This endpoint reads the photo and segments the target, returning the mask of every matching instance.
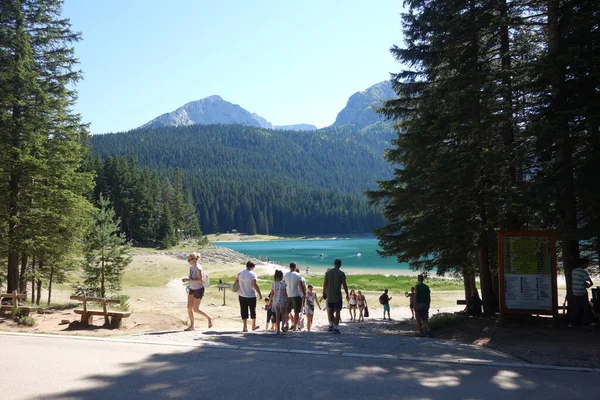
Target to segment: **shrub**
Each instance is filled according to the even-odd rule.
[[[28,316],[23,316],[15,315],[15,322],[17,322],[17,324],[26,326],[30,327],[35,325],[35,321],[32,317]]]
[[[130,297],[127,295],[119,295],[118,298],[118,300],[120,300],[119,310],[124,311],[129,311],[130,307],[130,305],[129,301]]]
[[[430,317],[429,321],[429,325],[431,330],[437,330],[452,327],[460,324],[468,318],[466,316],[461,314],[447,313],[439,313]]]

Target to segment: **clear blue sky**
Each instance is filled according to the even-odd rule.
[[[349,96],[389,77],[389,73],[399,71],[400,67],[388,51],[392,44],[402,44],[400,13],[402,9],[400,0],[302,0],[296,1],[254,0],[175,0],[99,0],[95,1],[65,0],[63,15],[71,19],[74,30],[82,32],[84,40],[75,47],[85,79],[78,85],[79,99],[76,111],[82,114],[83,120],[92,124],[92,133],[113,132],[132,129],[162,114],[173,110],[188,102],[216,94],[278,125],[309,123],[322,127],[333,123],[338,112],[344,107]]]

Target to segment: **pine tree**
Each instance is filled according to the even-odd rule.
[[[61,18],[62,0],[22,0],[0,2],[0,141],[0,203],[4,206],[0,210],[0,226],[7,253],[8,290],[17,290],[23,273],[19,274],[19,263],[25,269],[33,256],[50,258],[45,248],[66,239],[68,249],[78,238],[74,235],[64,235],[57,230],[52,230],[53,223],[75,233],[80,222],[80,214],[88,207],[84,195],[90,190],[91,176],[79,169],[85,154],[86,131],[79,117],[71,111],[76,98],[73,87],[82,76],[75,68],[76,64],[72,44],[80,39],[80,35],[72,32],[69,21]],[[46,226],[41,225],[43,220],[50,223]]]
[[[255,220],[253,215],[251,213],[247,224],[247,234],[250,235],[256,235],[257,233],[257,229]]]
[[[115,293],[119,291],[123,272],[126,266],[131,262],[131,258],[128,254],[130,247],[119,228],[120,222],[115,216],[114,211],[107,200],[101,195],[98,204],[98,208],[92,212],[91,226],[84,242],[84,257],[83,268],[84,284],[79,287],[79,291],[84,291],[86,295],[105,297],[107,293]]]

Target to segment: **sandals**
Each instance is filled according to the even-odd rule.
[[[208,325],[208,329],[212,328],[212,327],[214,324],[214,318],[210,318],[209,321]]]
[[[183,330],[186,331],[195,331],[195,330],[194,326],[191,326],[189,327]]]
[[[261,326],[256,326],[251,329],[254,331],[255,331],[261,328],[259,327]]]

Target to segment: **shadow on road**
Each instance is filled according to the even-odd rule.
[[[99,374],[87,376],[82,381],[95,387],[43,397],[47,399],[142,399],[151,398],[192,399],[283,398],[287,399],[306,398],[320,399],[353,398],[384,399],[398,398],[447,399],[487,399],[504,398],[508,395],[518,397],[535,395],[541,398],[556,398],[568,395],[570,399],[578,398],[577,393],[564,389],[561,381],[548,378],[549,371],[521,371],[499,368],[432,363],[400,362],[396,360],[373,360],[344,357],[333,355],[321,356],[203,348],[193,348],[186,352],[154,354],[140,361],[119,363],[119,374]],[[562,380],[569,379],[568,373],[561,372]]]

